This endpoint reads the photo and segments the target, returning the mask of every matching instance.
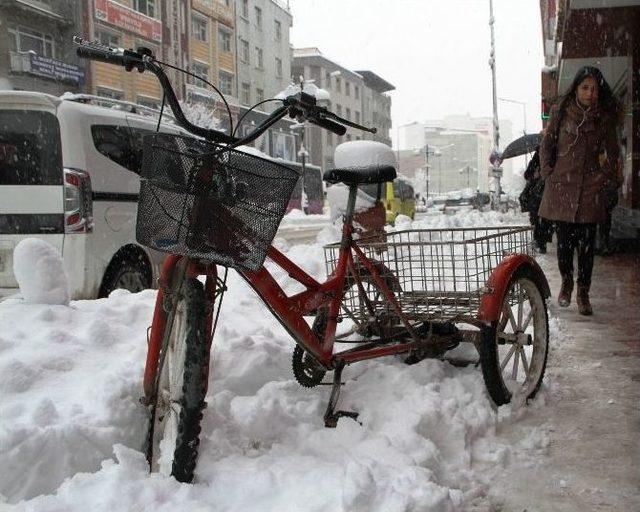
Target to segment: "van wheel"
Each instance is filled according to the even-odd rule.
[[[132,255],[123,259],[119,259],[112,261],[105,273],[99,294],[99,298],[103,298],[108,297],[111,292],[117,289],[124,289],[136,293],[151,287],[151,274],[147,262],[135,255]]]

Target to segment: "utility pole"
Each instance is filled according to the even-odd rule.
[[[494,145],[491,157],[493,185],[494,190],[492,203],[493,209],[499,209],[500,205],[502,168],[499,156],[499,128],[497,102],[496,70],[495,53],[494,21],[493,10],[493,1],[489,0],[490,8],[490,18],[489,22],[491,34],[491,50],[489,62],[492,72],[493,98],[493,141]]]

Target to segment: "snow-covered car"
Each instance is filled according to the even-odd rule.
[[[135,292],[154,284],[162,256],[139,245],[135,240],[135,227],[143,135],[157,130],[158,118],[142,108],[125,103],[79,95],[52,96],[44,93],[19,91],[0,91],[0,295],[7,295],[18,290],[13,270],[13,249],[21,239],[32,237],[43,239],[59,250],[62,255],[73,299],[103,297],[116,288],[125,288]],[[183,133],[168,121],[161,124],[161,132]]]

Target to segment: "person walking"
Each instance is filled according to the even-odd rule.
[[[580,315],[591,315],[593,311],[589,296],[594,259],[596,228],[598,223],[606,220],[607,197],[604,190],[614,184],[618,188],[617,169],[620,153],[616,127],[621,111],[621,107],[599,69],[591,66],[579,68],[567,93],[552,110],[549,122],[540,147],[541,176],[545,179],[545,187],[538,215],[554,222],[556,228],[558,265],[562,280],[558,301],[561,307],[569,307],[574,284],[573,260],[576,250],[578,255],[578,267],[576,300]]]

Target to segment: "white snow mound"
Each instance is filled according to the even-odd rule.
[[[337,146],[334,153],[334,159],[336,168],[358,167],[373,165],[388,165],[397,168],[397,163],[395,155],[392,149],[388,146],[380,142],[363,140],[361,141],[348,141]]]
[[[39,304],[69,305],[70,295],[67,276],[64,270],[61,254],[50,244],[40,239],[32,238],[27,238],[18,243],[14,250],[13,261],[14,261],[13,270],[24,300],[29,303]]]

